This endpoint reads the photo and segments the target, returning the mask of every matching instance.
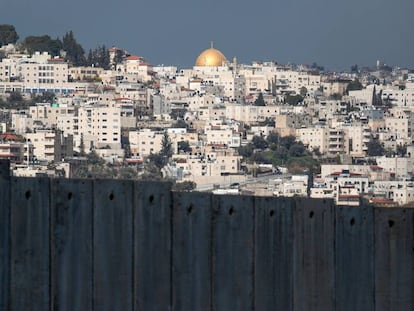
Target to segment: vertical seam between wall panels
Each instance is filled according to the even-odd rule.
[[[377,221],[376,216],[377,215],[375,207],[371,207],[372,219],[373,219],[372,234],[372,239],[373,245],[371,254],[373,259],[372,267],[373,291],[372,293],[373,297],[373,310],[376,310],[376,261],[376,253],[375,255],[376,247],[376,225]]]
[[[173,226],[173,198],[172,185],[168,185],[168,195],[167,197],[169,200],[168,208],[170,213],[169,222],[170,220],[170,237],[169,241],[170,253],[170,259],[169,257],[170,263],[169,262],[170,267],[170,276],[169,274],[170,282],[170,289],[169,287],[170,295],[170,306],[169,310],[172,310],[173,306],[173,231],[174,233]]]
[[[91,263],[91,294],[92,292],[91,299],[91,307],[92,311],[95,309],[95,236],[94,238],[95,230],[95,186],[96,180],[92,180],[91,183],[92,192],[91,199],[91,231]]]
[[[8,198],[9,199],[8,204],[9,204],[7,213],[8,221],[8,226],[7,230],[8,238],[7,236],[8,250],[7,258],[8,262],[7,264],[8,266],[8,274],[7,276],[8,280],[7,291],[8,289],[7,298],[7,303],[6,305],[8,309],[11,309],[11,295],[12,273],[12,238],[11,240],[12,226],[11,212],[12,206],[12,187],[13,181],[10,175],[8,181],[9,185]],[[9,165],[9,171],[10,169],[10,163]]]
[[[215,196],[214,194],[210,195],[210,210],[211,214],[210,219],[210,255],[209,253],[210,259],[210,309],[213,311],[215,310],[214,301],[215,294],[214,291],[214,280],[215,282],[214,273],[214,238],[215,234],[214,233],[215,211],[214,204],[216,203]]]
[[[53,218],[54,212],[53,214],[52,199],[52,183],[50,178],[47,179],[48,199],[47,197],[49,214],[48,220],[49,224],[49,310],[54,310],[54,295],[53,280],[54,268],[53,270],[54,264],[53,251],[54,249],[53,244],[54,240],[53,235]],[[55,200],[56,202],[56,197]]]
[[[255,212],[256,208],[256,198],[252,196],[252,222],[253,220],[252,229],[252,279],[252,310],[255,310],[255,301],[256,297],[255,292],[255,281],[256,275],[255,262],[256,258],[255,254],[256,248],[255,234],[256,222],[255,223],[256,216]]]
[[[332,212],[333,224],[333,275],[334,278],[333,283],[333,299],[334,309],[337,310],[337,282],[336,267],[337,263],[336,259],[337,259],[336,245],[337,241],[336,242],[337,233],[336,235],[337,225],[337,219],[336,215],[337,210],[337,206],[333,205],[332,202],[329,205]]]
[[[135,306],[136,288],[136,281],[135,283],[136,277],[135,275],[136,271],[135,250],[135,225],[136,205],[137,201],[136,198],[137,182],[133,180],[132,185],[132,209],[131,213],[132,221],[132,228],[131,232],[132,236],[131,238],[132,242],[132,254],[131,252],[132,260],[132,268],[131,266],[132,272],[132,290],[132,303],[131,310],[135,310]]]

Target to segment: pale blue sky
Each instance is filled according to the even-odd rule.
[[[87,49],[102,45],[123,47],[130,52],[144,57],[153,64],[176,65],[180,67],[193,65],[196,57],[204,49],[209,47],[211,40],[230,59],[236,56],[240,62],[250,62],[254,60],[273,60],[283,63],[317,63],[331,69],[349,69],[352,64],[374,65],[377,59],[392,65],[414,68],[414,37],[412,33],[414,26],[414,1],[410,0],[264,0],[212,0],[208,1],[190,0],[150,0],[146,1],[126,0],[109,1],[85,0],[2,0],[0,4],[0,23],[14,24],[22,40],[25,36],[49,34],[53,37],[62,37],[65,32],[73,30],[76,38]]]

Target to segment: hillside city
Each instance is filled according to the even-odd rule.
[[[177,190],[212,191],[219,194],[248,194],[264,196],[304,196],[334,199],[337,205],[359,206],[363,202],[384,206],[409,205],[414,199],[414,70],[387,65],[377,60],[372,67],[352,66],[348,71],[332,72],[315,63],[310,65],[283,64],[273,61],[259,61],[248,64],[239,63],[236,58],[229,59],[212,43],[194,57],[194,67],[188,68],[150,64],[146,59],[151,56],[138,56],[119,47],[98,47],[86,53],[70,31],[61,40],[43,36],[30,36],[19,42],[13,26],[0,24],[0,159],[10,159],[13,176],[84,178],[113,178],[143,180],[171,180]]]

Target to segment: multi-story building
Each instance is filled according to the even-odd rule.
[[[59,58],[51,58],[47,53],[41,55],[40,53],[34,55],[30,58],[21,59],[17,65],[17,78],[20,80],[33,87],[37,86],[39,89],[43,89],[43,85],[60,85],[68,81],[68,65],[63,59]]]
[[[310,151],[317,150],[322,153],[328,152],[329,139],[328,135],[329,131],[326,127],[307,127],[305,128],[301,128],[296,130],[296,136],[297,140],[301,141]]]
[[[99,67],[95,67],[89,66],[90,67],[84,66],[77,66],[75,67],[71,67],[69,70],[69,77],[73,80],[87,80],[100,79],[100,77],[104,71],[104,69]]]
[[[227,119],[230,119],[247,123],[248,124],[253,124],[266,121],[267,120],[273,120],[276,116],[280,114],[281,106],[260,106],[246,105],[226,104],[225,106]]]
[[[119,107],[102,105],[95,105],[91,106],[78,107],[78,132],[73,136],[77,136],[80,145],[81,134],[90,135],[94,137],[94,147],[99,148],[108,146],[114,149],[120,148],[121,138],[121,110]]]
[[[206,140],[206,144],[211,144],[226,145],[226,146],[235,148],[240,147],[241,142],[241,138],[240,134],[233,129],[234,128],[224,127],[223,128],[216,126],[217,127],[211,126],[213,127],[210,127],[205,130]]]
[[[73,156],[73,135],[63,135],[62,131],[43,130],[39,130],[33,133],[27,133],[25,134],[27,141],[30,141],[33,146],[33,155],[37,160],[41,160],[59,162],[68,157]]]
[[[355,125],[353,126],[345,126],[342,128],[345,134],[345,149],[347,154],[351,156],[358,157],[364,157],[368,148],[368,144],[371,139],[371,130],[369,126],[363,125]]]

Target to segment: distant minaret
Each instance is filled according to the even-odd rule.
[[[233,66],[233,72],[234,76],[238,73],[237,58],[235,57],[233,57],[232,68]]]

